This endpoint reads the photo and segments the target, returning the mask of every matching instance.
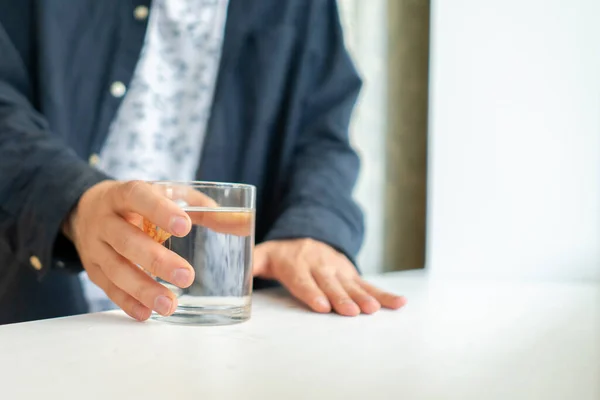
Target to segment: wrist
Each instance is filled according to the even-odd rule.
[[[78,236],[77,227],[77,223],[81,209],[83,203],[89,204],[92,199],[100,192],[100,195],[107,188],[116,183],[115,181],[109,180],[104,180],[92,186],[85,191],[63,221],[61,228],[62,234],[75,245],[77,245],[76,241]],[[89,206],[85,206],[85,208],[89,208]]]
[[[64,236],[72,242],[74,243],[75,237],[74,226],[78,208],[76,205],[67,216],[62,223],[61,230]]]

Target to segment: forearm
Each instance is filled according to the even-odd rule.
[[[30,101],[31,86],[26,71],[20,58],[5,31],[0,27],[0,117],[0,216],[0,244],[4,254],[9,254],[24,265],[32,265],[42,273],[50,266],[56,240],[59,235],[62,222],[83,192],[106,177],[86,164],[58,138],[51,134],[44,118],[35,110]],[[3,271],[0,265],[0,283],[11,271]],[[69,249],[70,257],[74,253]]]
[[[267,236],[266,240],[300,238],[307,237],[327,243],[353,260],[360,249],[364,234],[363,214],[352,197],[352,193],[359,169],[359,159],[346,140],[341,139],[337,141],[319,140],[325,137],[321,134],[299,149],[288,182],[282,211]]]
[[[351,211],[344,216],[339,214],[334,207],[328,207],[317,205],[300,204],[289,208],[280,216],[267,236],[265,240],[276,240],[302,238],[310,238],[327,244],[346,255],[353,263],[363,240],[364,231],[361,212],[353,203],[349,202],[346,206],[347,211]]]
[[[362,243],[364,231],[362,212],[352,198],[352,194],[359,170],[359,158],[349,143],[348,128],[351,114],[361,86],[361,81],[345,48],[335,0],[312,3],[303,55],[303,62],[298,75],[302,108],[302,116],[290,171],[286,177],[286,187],[282,211],[266,239],[309,237],[329,244],[353,259],[356,255]]]
[[[7,86],[0,83],[0,172],[0,206],[5,216],[0,223],[0,240],[8,244],[12,254],[24,264],[28,264],[31,257],[37,257],[41,262],[42,270],[50,266],[56,240],[60,233],[62,223],[84,191],[106,177],[91,168],[77,157],[67,146],[51,136],[49,132],[29,118],[24,110],[7,103]],[[67,259],[75,257],[72,250],[64,247]]]

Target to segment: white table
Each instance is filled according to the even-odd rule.
[[[303,399],[557,399],[600,400],[600,284],[528,284],[434,281],[421,274],[404,273],[370,279],[376,284],[407,294],[410,303],[405,310],[351,318],[310,313],[280,291],[255,294],[252,321],[229,327],[188,327],[157,322],[137,323],[116,312],[0,326],[0,399],[12,400],[23,399]]]

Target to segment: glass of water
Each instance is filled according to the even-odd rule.
[[[246,321],[251,314],[252,272],[252,256],[254,245],[255,213],[255,187],[251,185],[207,182],[151,182],[153,189],[179,205],[189,216],[192,222],[192,229],[188,235],[181,238],[169,235],[148,221],[144,221],[144,230],[168,248],[188,261],[195,271],[195,279],[191,286],[183,289],[157,278],[156,279],[175,293],[178,298],[178,307],[172,315],[165,317],[153,312],[153,319],[177,323],[208,325],[223,325]]]

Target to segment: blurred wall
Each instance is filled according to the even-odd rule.
[[[555,280],[600,280],[600,71],[600,0],[434,0],[432,6],[432,67],[430,125],[430,179],[428,267],[436,275],[471,276]]]
[[[427,105],[429,22],[429,0],[339,0],[346,36],[346,43],[364,80],[364,87],[356,108],[351,127],[351,139],[361,157],[362,167],[355,194],[365,213],[366,221],[366,239],[358,260],[365,274],[424,267],[425,248]]]
[[[365,274],[378,273],[383,270],[384,230],[385,159],[387,61],[387,21],[386,16],[387,0],[338,0],[346,38],[346,44],[364,81],[364,85],[352,119],[350,131],[351,141],[361,158],[361,170],[355,192],[355,197],[365,213],[366,234],[365,241],[358,258],[361,269]]]
[[[388,72],[386,158],[386,196],[384,242],[384,270],[389,271],[423,268],[425,264],[427,177],[427,140],[429,60],[430,0],[389,0],[388,5]]]

